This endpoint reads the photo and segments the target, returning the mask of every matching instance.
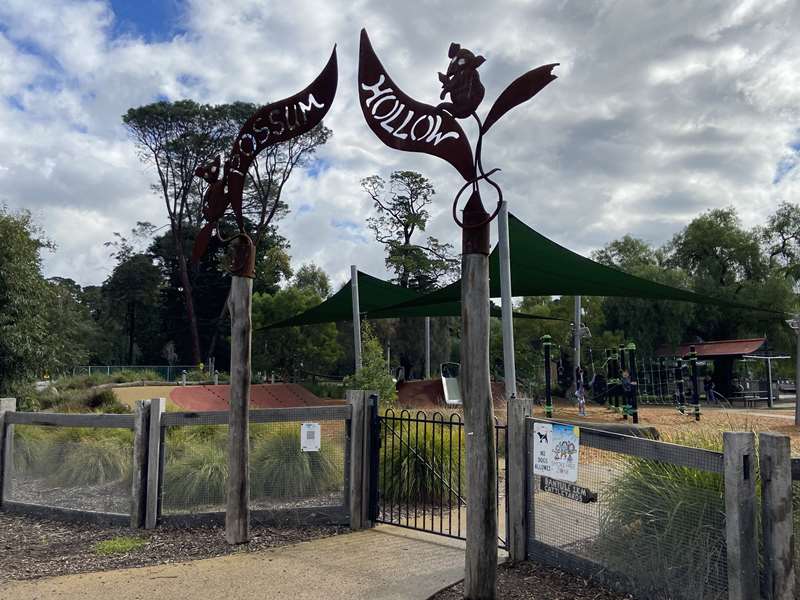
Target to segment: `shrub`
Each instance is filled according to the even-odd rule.
[[[393,425],[396,435],[391,433],[384,439],[381,458],[383,462],[380,468],[381,488],[386,498],[393,502],[426,502],[435,504],[452,502],[456,503],[466,495],[465,443],[461,427],[451,426],[438,420],[422,424],[395,421]]]
[[[271,426],[270,430],[263,433],[257,433],[252,440],[252,453],[251,468],[252,472],[251,489],[253,497],[286,498],[296,498],[319,495],[336,489],[341,479],[337,465],[343,464],[341,457],[337,460],[336,451],[332,445],[323,442],[319,452],[305,452],[301,451],[300,428],[298,424],[287,424],[277,427]]]
[[[53,435],[52,432],[36,426],[14,425],[14,437],[13,454],[15,471],[29,475],[46,475],[55,467],[48,459],[51,449]]]
[[[387,371],[383,350],[378,339],[375,335],[372,328],[368,323],[363,323],[362,328],[362,366],[354,375],[346,377],[343,383],[345,389],[374,391],[378,393],[381,405],[385,407],[392,406],[397,398],[397,394],[394,382],[391,376]]]
[[[602,498],[600,533],[591,550],[592,554],[611,570],[632,576],[633,583],[644,597],[687,598],[711,598],[716,585],[727,583],[726,561],[724,485],[722,475],[692,468],[681,467],[663,462],[632,457],[626,460],[623,472],[609,483]],[[720,443],[708,435],[679,434],[671,440],[711,449],[720,449]]]
[[[131,471],[132,453],[130,431],[124,430],[112,430],[108,431],[79,428],[70,428],[58,433],[50,447],[49,460],[55,466],[50,478],[54,484],[70,487],[86,486],[129,481]]]
[[[164,477],[164,505],[171,508],[187,508],[202,505],[218,505],[224,503],[226,486],[228,475],[228,457],[224,445],[215,442],[201,443],[199,438],[190,438],[182,453],[168,460]]]

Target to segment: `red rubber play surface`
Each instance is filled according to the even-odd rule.
[[[342,400],[323,399],[316,396],[301,385],[295,384],[276,383],[251,385],[251,408],[292,408],[312,406],[340,405],[346,403]],[[184,410],[196,412],[209,411],[223,411],[229,409],[230,385],[201,385],[199,386],[179,386],[173,389],[170,394],[170,400]]]

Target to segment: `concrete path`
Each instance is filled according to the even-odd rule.
[[[375,599],[425,599],[438,590],[463,578],[464,542],[381,525],[373,530],[358,532],[282,547],[259,553],[245,553],[184,563],[68,576],[0,585],[0,598],[19,600],[199,600],[248,600],[281,599],[298,600]]]

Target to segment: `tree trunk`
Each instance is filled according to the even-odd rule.
[[[194,365],[198,365],[202,362],[202,358],[197,321],[195,313],[191,286],[186,259],[179,241],[176,238],[175,243],[178,248],[178,253],[177,257],[179,264],[181,283],[183,290],[185,304],[191,339],[192,360]]]

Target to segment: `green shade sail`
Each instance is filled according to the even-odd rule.
[[[660,300],[671,300],[716,305],[781,314],[779,311],[739,304],[651,281],[593,261],[569,250],[541,235],[513,215],[509,213],[509,233],[511,264],[512,296],[550,296],[557,295],[616,296]],[[457,281],[431,293],[421,294],[359,272],[358,277],[360,309],[366,319],[438,316],[461,316],[461,282]],[[351,285],[349,281],[341,290],[319,305],[291,318],[262,328],[266,329],[352,320],[352,300]],[[500,298],[499,250],[496,246],[490,257],[490,296]],[[556,318],[514,313],[514,318],[529,319],[560,320]],[[492,305],[490,311],[492,316],[501,317],[500,308]]]
[[[509,213],[509,236],[511,265],[512,297],[557,295],[616,296],[663,300],[672,300],[717,305],[770,312],[781,314],[777,311],[735,303],[647,280],[601,264],[573,252],[541,235],[513,215]],[[401,307],[423,306],[460,300],[460,280],[417,299],[404,302]],[[490,295],[494,298],[500,297],[499,250],[496,246],[490,257]]]
[[[456,300],[409,306],[403,306],[407,302],[425,298],[423,294],[393,284],[358,271],[359,308],[364,318],[371,319],[414,317],[461,316],[460,290]],[[260,330],[315,324],[352,321],[352,285],[349,281],[344,287],[322,303],[302,313],[259,329]],[[543,317],[521,313],[514,313],[515,318],[528,319],[561,320],[553,317]],[[490,308],[491,316],[501,317],[501,309],[493,305]]]

